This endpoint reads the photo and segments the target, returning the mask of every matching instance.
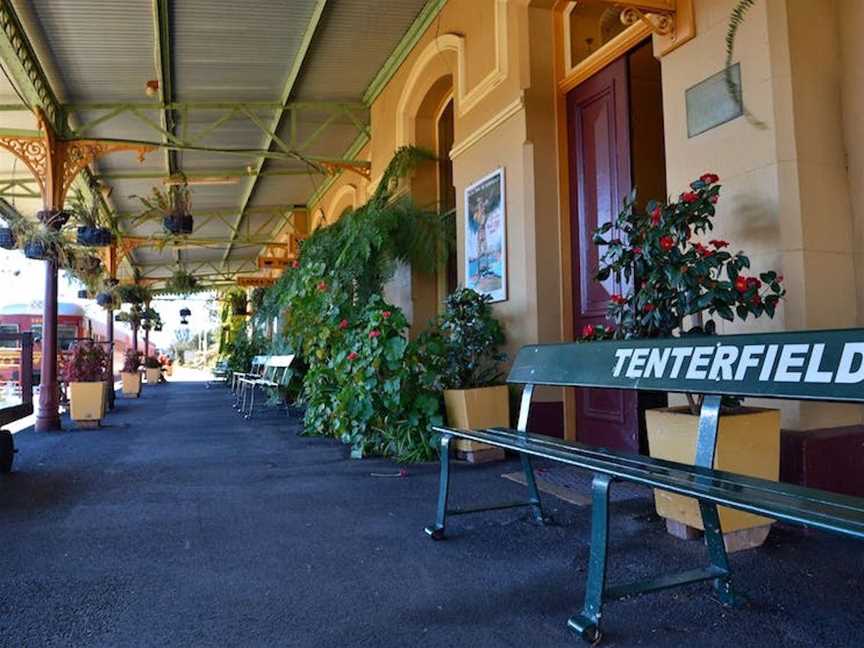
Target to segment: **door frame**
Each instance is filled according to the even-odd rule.
[[[556,0],[553,10],[554,54],[554,78],[556,87],[555,114],[557,136],[559,197],[559,237],[561,269],[561,340],[570,341],[576,339],[573,314],[573,299],[572,234],[570,224],[571,198],[569,160],[570,156],[568,124],[567,94],[574,88],[614,61],[624,56],[652,34],[652,29],[640,20],[602,46],[573,68],[565,60],[565,37],[569,39],[569,31],[564,22],[569,19],[570,0]],[[563,391],[564,426],[564,438],[570,440],[577,439],[576,418],[576,391],[566,387]]]

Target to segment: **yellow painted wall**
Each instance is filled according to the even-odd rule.
[[[684,90],[723,68],[725,57],[724,41],[733,0],[695,0],[697,37],[662,59],[668,188],[672,195],[684,190],[689,181],[704,171],[718,172],[723,186],[714,233],[749,253],[756,273],[773,267],[784,274],[788,295],[776,318],[720,326],[725,332],[842,327],[855,326],[859,321],[853,250],[853,229],[841,125],[841,62],[834,0],[763,0],[749,11],[736,39],[735,60],[741,63],[744,102],[753,118],[739,118],[692,138],[687,138]],[[783,405],[783,426],[806,429],[862,422],[862,408],[791,403]]]

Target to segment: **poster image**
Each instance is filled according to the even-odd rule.
[[[507,300],[506,283],[506,251],[505,188],[504,169],[500,168],[467,187],[465,191],[465,268],[466,286],[482,294],[490,295],[494,302]]]

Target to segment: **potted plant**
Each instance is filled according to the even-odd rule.
[[[110,246],[113,241],[113,235],[110,227],[104,226],[100,215],[98,203],[94,201],[92,205],[88,205],[84,196],[80,190],[76,190],[70,200],[70,211],[78,223],[77,232],[77,244],[84,246],[91,247]]]
[[[141,392],[140,353],[132,349],[128,349],[124,356],[124,363],[121,369],[122,391],[123,395],[128,398],[138,398]]]
[[[490,427],[510,427],[508,387],[501,383],[501,364],[507,356],[499,350],[505,340],[500,323],[492,316],[491,297],[464,287],[449,295],[445,303],[445,310],[437,324],[437,332],[441,335],[443,354],[440,369],[448,426],[478,430]],[[457,440],[455,449],[466,454],[469,460],[490,460],[503,458],[503,451],[484,444],[466,440]]]
[[[145,219],[155,215],[161,215],[164,229],[170,234],[177,235],[183,235],[192,234],[194,222],[191,212],[191,195],[188,185],[184,184],[170,186],[167,191],[154,186],[149,196],[131,196],[139,201],[143,207],[143,211],[139,214],[138,219]]]
[[[109,359],[108,353],[101,345],[89,340],[84,340],[74,345],[64,367],[64,377],[67,382],[70,402],[70,416],[78,427],[98,427],[105,413],[106,397],[105,383],[107,378]]]
[[[198,289],[198,280],[193,275],[182,268],[178,268],[174,272],[166,284],[165,290],[170,293],[178,294],[183,296],[187,296]]]
[[[144,365],[146,373],[146,379],[148,384],[156,384],[160,381],[162,368],[161,364],[156,356],[152,356],[148,355],[144,361]]]
[[[597,229],[593,241],[604,249],[596,279],[603,282],[613,277],[617,285],[628,286],[621,294],[612,294],[607,312],[611,325],[588,326],[583,332],[584,339],[669,337],[675,335],[707,336],[716,333],[715,315],[730,322],[763,316],[772,317],[785,293],[782,277],[772,270],[753,276],[749,271],[750,259],[741,252],[729,253],[729,242],[718,239],[703,240],[712,229],[720,188],[717,175],[708,173],[693,182],[677,201],[664,205],[650,200],[643,209],[637,205],[635,191],[626,199],[619,217]],[[775,410],[742,407],[739,399],[726,399],[720,420],[715,468],[775,480],[779,477],[780,414]],[[688,463],[694,462],[701,397],[688,394],[688,406],[646,410],[646,422],[651,456]],[[679,536],[689,527],[703,528],[697,502],[659,490],[654,492],[658,514],[677,523],[666,525]],[[722,507],[719,514],[728,545],[734,536],[750,546],[761,543],[767,534],[769,520]],[[766,527],[748,534],[743,532],[758,527]]]
[[[181,308],[179,312],[180,317],[185,319],[191,316],[191,310],[188,308]]]

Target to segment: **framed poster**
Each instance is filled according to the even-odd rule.
[[[465,285],[479,293],[490,295],[493,302],[505,301],[507,297],[506,277],[507,273],[506,263],[507,257],[506,252],[505,175],[502,167],[470,185],[465,190]]]

